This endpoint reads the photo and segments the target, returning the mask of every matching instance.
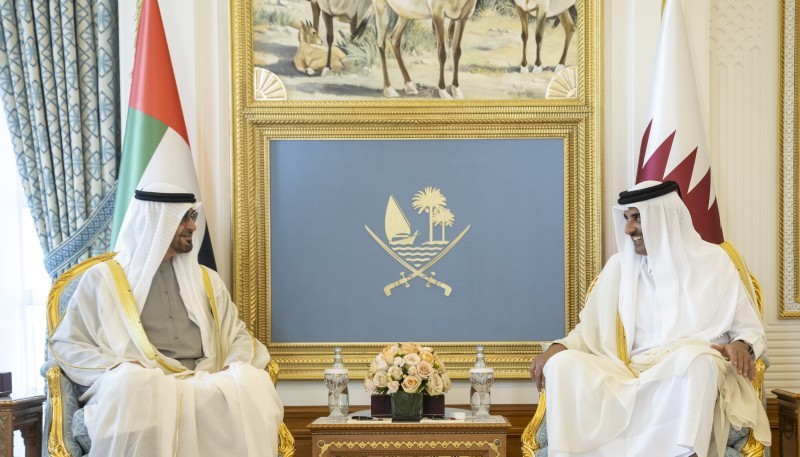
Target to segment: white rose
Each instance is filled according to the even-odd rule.
[[[444,373],[440,376],[442,377],[443,385],[444,387],[443,392],[448,392],[450,389],[452,384],[448,374]]]
[[[428,362],[424,361],[420,361],[417,367],[417,374],[423,379],[428,379],[434,372],[433,366]]]
[[[411,353],[404,356],[404,360],[405,364],[412,365],[416,365],[420,362],[420,358],[419,354],[415,353]]]
[[[402,379],[403,375],[402,369],[400,367],[394,366],[390,366],[387,372],[387,375],[392,379],[398,381]]]
[[[390,393],[394,393],[398,391],[401,384],[397,381],[389,381],[387,384],[389,394]]]
[[[368,391],[374,391],[376,387],[371,377],[367,377],[364,382],[365,389]]]
[[[442,378],[437,373],[433,373],[428,380],[427,385],[427,390],[429,394],[433,396],[441,394],[444,392],[444,383]]]
[[[387,385],[388,381],[389,381],[386,373],[381,371],[380,371],[374,374],[373,381],[376,387],[381,388],[385,388]]]
[[[388,365],[385,360],[381,359],[377,361],[376,366],[378,371],[386,371],[388,367]]]
[[[405,364],[404,360],[402,357],[396,356],[393,360],[393,365],[399,367],[403,367]]]
[[[383,358],[387,363],[392,363],[393,360],[397,355],[399,351],[399,346],[396,344],[392,345],[389,345],[384,348],[379,356]]]
[[[407,371],[408,375],[414,376],[417,375],[417,367],[413,365],[407,368]]]

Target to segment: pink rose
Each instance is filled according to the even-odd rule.
[[[419,388],[422,382],[421,378],[414,376],[407,376],[403,381],[401,385],[404,391],[408,393],[415,393]]]
[[[417,367],[417,374],[423,379],[428,379],[434,372],[433,366],[428,362],[424,361],[420,361]]]

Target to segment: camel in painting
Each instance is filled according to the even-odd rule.
[[[557,17],[565,31],[565,40],[563,52],[556,71],[560,71],[564,67],[571,38],[575,30],[575,24],[569,9],[575,6],[575,0],[514,0],[516,8],[521,22],[522,56],[520,67],[522,73],[528,73],[527,61],[528,15],[536,12],[535,28],[536,58],[533,69],[534,72],[542,72],[542,66],[540,54],[546,18]]]
[[[382,64],[384,88],[382,93],[387,97],[396,97],[400,95],[391,87],[386,62],[386,38],[392,9],[399,17],[390,37],[394,53],[404,80],[405,93],[410,94],[417,94],[416,85],[412,81],[404,63],[401,53],[401,41],[403,32],[411,20],[424,19],[432,19],[434,32],[436,36],[439,65],[439,77],[438,86],[440,98],[447,99],[455,98],[462,99],[463,93],[459,87],[458,74],[459,62],[461,55],[461,42],[466,22],[474,12],[477,0],[372,0],[376,17],[377,41]],[[453,76],[451,88],[452,96],[445,88],[444,69],[447,53],[445,47],[446,41],[445,18],[451,21],[449,31],[453,62]]]
[[[313,28],[319,32],[319,17],[321,15],[326,27],[326,36],[328,49],[327,62],[322,72],[323,77],[331,68],[331,63],[334,31],[333,24],[333,19],[349,24],[351,34],[350,39],[356,39],[363,33],[366,28],[368,20],[372,14],[372,0],[310,0],[312,11]]]

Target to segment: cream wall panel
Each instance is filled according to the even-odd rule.
[[[765,316],[772,365],[767,374],[766,387],[800,389],[800,350],[796,342],[800,329],[800,320],[777,320],[777,159],[778,3],[758,0],[684,0],[694,61],[723,226],[727,238],[741,250],[762,283],[766,303]],[[200,181],[210,218],[215,251],[222,276],[230,285],[230,222],[229,57],[227,1],[221,0],[184,1],[160,1]],[[643,131],[659,29],[661,0],[608,0],[604,2],[604,126],[603,137],[605,257],[616,251],[609,208],[616,200],[617,193],[633,184],[635,161]],[[285,405],[325,404],[325,389],[321,382],[281,382],[278,390]],[[504,381],[496,383],[493,394],[496,403],[534,403],[536,396],[535,388],[527,381]],[[132,64],[134,2],[121,2],[121,60],[124,82]],[[351,385],[351,404],[367,404],[369,398],[357,379]],[[467,403],[467,382],[456,382],[448,402]],[[123,83],[122,101],[127,103],[129,87]]]
[[[745,256],[751,269],[761,282],[765,304],[764,319],[769,345],[770,367],[766,374],[765,385],[768,391],[775,388],[800,389],[800,347],[796,343],[800,330],[800,321],[778,319],[778,173],[778,36],[779,19],[778,2],[758,2],[750,0],[713,0],[711,4],[709,62],[710,74],[710,130],[709,138],[712,166],[725,236],[737,246]]]

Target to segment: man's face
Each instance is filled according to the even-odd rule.
[[[641,223],[640,211],[635,207],[629,207],[629,209],[624,212],[624,217],[626,221],[625,228],[625,234],[631,237],[633,241],[635,252],[640,255],[647,255],[647,252],[643,237]]]
[[[177,229],[174,237],[168,249],[166,258],[170,258],[175,255],[180,254],[187,253],[191,251],[193,247],[192,238],[193,233],[196,229],[195,221],[197,212],[193,209],[190,209],[183,217],[180,224]]]

